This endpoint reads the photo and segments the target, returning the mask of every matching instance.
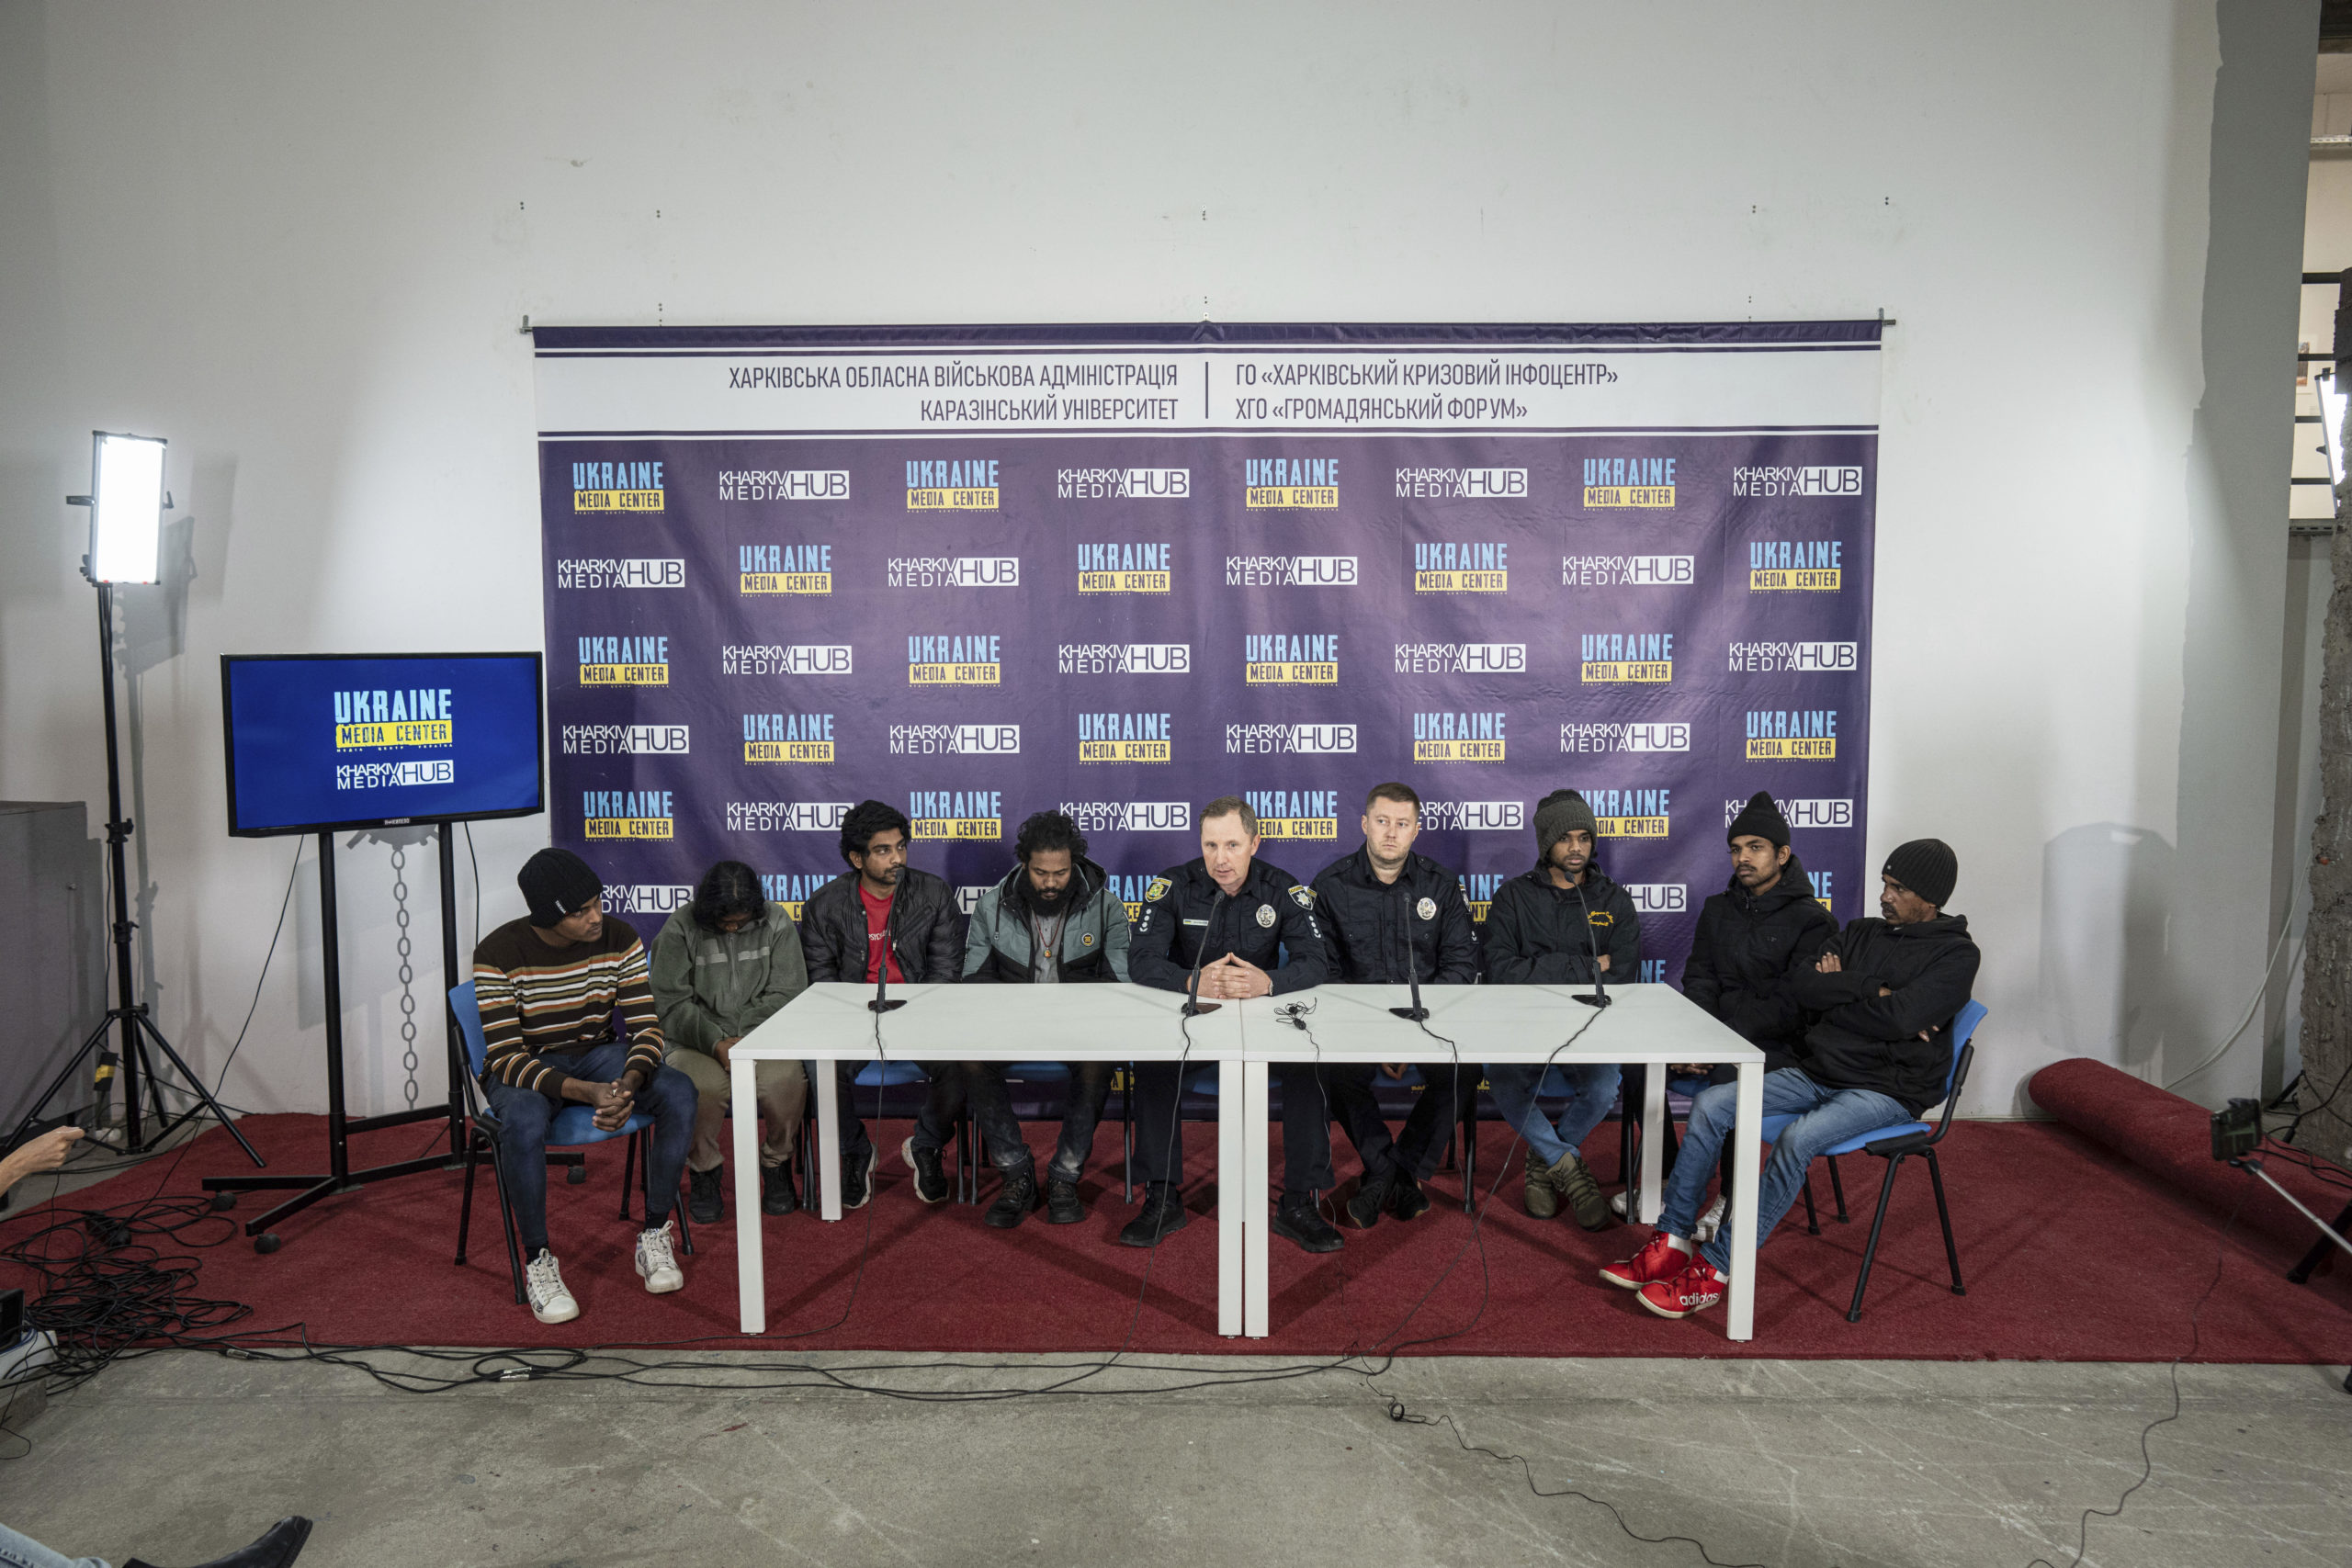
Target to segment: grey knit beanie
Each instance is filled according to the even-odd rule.
[[[1538,805],[1534,820],[1539,864],[1548,862],[1551,850],[1570,831],[1579,829],[1597,837],[1597,821],[1589,803],[1575,790],[1563,789],[1546,795]]]

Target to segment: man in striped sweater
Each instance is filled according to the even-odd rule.
[[[547,1245],[545,1148],[551,1122],[569,1102],[592,1106],[595,1125],[609,1132],[641,1111],[652,1119],[646,1144],[647,1226],[638,1237],[634,1265],[650,1293],[674,1292],[684,1283],[673,1245],[671,1217],[692,1132],[698,1096],[690,1078],[663,1063],[664,1044],[651,993],[646,952],[629,925],[602,914],[603,884],[597,873],[577,855],[552,847],[532,856],[517,877],[531,913],[493,930],[475,950],[473,974],[486,1047],[482,1081],[497,1131],[509,1199],[527,1258],[526,1292],[534,1316],[549,1325],[571,1320],[580,1312]]]

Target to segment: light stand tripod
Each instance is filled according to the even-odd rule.
[[[151,1018],[147,1005],[133,999],[132,934],[137,926],[130,919],[124,848],[135,827],[122,813],[115,693],[111,582],[95,579],[101,649],[108,812],[107,831],[112,884],[112,938],[117,1002],[28,1111],[6,1143],[11,1151],[29,1136],[47,1103],[60,1094],[94,1054],[104,1054],[109,1032],[119,1028],[124,1113],[124,1153],[136,1156],[149,1151],[201,1111],[209,1113],[231,1134],[256,1167],[266,1163]],[[151,1042],[187,1084],[196,1101],[175,1116],[164,1106],[158,1075],[146,1052]],[[141,1077],[156,1123],[151,1135],[142,1122]]]

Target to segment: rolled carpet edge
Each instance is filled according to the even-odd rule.
[[[2028,1094],[2051,1115],[2185,1193],[2225,1214],[2236,1209],[2239,1224],[2302,1248],[2323,1238],[2311,1222],[2255,1177],[2211,1157],[2208,1109],[2095,1059],[2071,1057],[2039,1069],[2028,1081]],[[2283,1158],[2264,1158],[2266,1172],[2320,1217],[2332,1223],[2352,1195],[2352,1190],[2332,1186]]]

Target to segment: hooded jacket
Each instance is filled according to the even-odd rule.
[[[1754,1044],[1788,1050],[1803,1039],[1805,1020],[1790,986],[1797,970],[1810,971],[1817,954],[1838,931],[1838,923],[1811,894],[1811,885],[1799,858],[1792,852],[1776,883],[1765,892],[1752,895],[1734,878],[1724,890],[1704,900],[1680,983],[1683,994]]]
[[[1393,885],[1379,881],[1365,847],[1324,867],[1313,881],[1334,980],[1372,984],[1471,984],[1477,978],[1477,953],[1475,929],[1459,878],[1429,857],[1410,852]],[[1404,965],[1408,931],[1413,973]]]
[[[1314,909],[1315,892],[1261,858],[1254,858],[1237,894],[1224,898],[1202,859],[1196,858],[1153,879],[1147,890],[1130,949],[1130,972],[1136,983],[1183,993],[1196,961],[1205,964],[1229,953],[1270,974],[1272,994],[1281,995],[1317,986],[1329,977],[1325,941]],[[1278,952],[1287,949],[1287,961],[1277,967]]]
[[[1582,885],[1565,888],[1555,886],[1545,868],[1540,865],[1496,888],[1481,945],[1489,983],[1559,985],[1588,983],[1595,977],[1594,953],[1610,958],[1607,980],[1625,984],[1638,979],[1641,945],[1638,915],[1627,892],[1594,865],[1589,864]]]
[[[1106,872],[1082,855],[1075,861],[1057,965],[1058,982],[1127,982],[1130,928],[1125,903],[1110,896]],[[1035,978],[1035,942],[1023,866],[1017,863],[1005,878],[981,895],[970,919],[965,942],[962,978],[967,982],[1033,983]]]
[[[652,995],[668,1044],[712,1055],[718,1041],[747,1035],[808,987],[808,976],[797,933],[784,904],[770,901],[759,919],[730,934],[698,924],[688,907],[671,914],[653,942],[650,967]]]
[[[910,866],[902,869],[889,915],[889,928],[902,973],[909,983],[956,981],[960,976],[962,931],[953,890],[944,879]],[[804,905],[800,933],[810,981],[860,981],[867,979],[868,944],[865,911],[858,892],[859,874],[852,870],[821,886]]]
[[[1927,921],[1903,926],[1871,918],[1849,923],[1825,948],[1839,957],[1841,971],[1825,974],[1809,965],[1791,975],[1791,991],[1814,1020],[1787,1058],[1769,1053],[1767,1067],[1798,1066],[1826,1088],[1874,1089],[1899,1100],[1914,1117],[1942,1100],[1953,1056],[1947,1027],[1970,998],[1980,956],[1962,916],[1941,916]]]

